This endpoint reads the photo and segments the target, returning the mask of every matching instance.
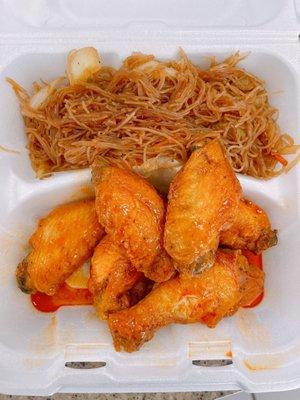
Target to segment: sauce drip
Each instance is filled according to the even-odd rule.
[[[93,304],[92,296],[88,289],[78,289],[72,288],[65,283],[64,283],[54,295],[50,296],[44,293],[38,292],[31,295],[31,301],[34,307],[38,310],[42,312],[54,312],[62,306],[87,305]]]
[[[247,259],[249,263],[254,265],[261,269],[263,269],[262,255],[260,254],[258,255],[249,250],[243,250],[242,253]],[[253,302],[246,306],[243,307],[246,308],[253,308],[260,304],[264,297],[264,292],[262,292],[257,298],[252,301]]]

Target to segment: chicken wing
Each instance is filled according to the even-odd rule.
[[[110,236],[106,236],[98,245],[96,248],[91,261],[91,273],[88,286],[93,295],[94,303],[98,315],[100,319],[107,319],[109,313],[130,307],[133,303],[129,290],[133,288],[137,283],[145,279],[144,275],[135,269],[122,251],[119,246],[115,244]]]
[[[248,249],[256,253],[260,253],[268,248],[277,244],[277,231],[271,229],[270,221],[265,211],[254,203],[246,199],[242,199],[239,203],[239,205],[235,213],[232,225],[226,230],[221,232],[220,237],[220,245],[226,247],[233,249]]]
[[[114,243],[118,244],[136,269],[142,272],[149,278],[157,282],[165,281],[171,277],[174,272],[173,264],[170,258],[163,249],[163,227],[165,215],[165,209],[163,201],[156,191],[145,179],[130,171],[112,166],[103,166],[95,164],[92,170],[96,196],[96,209],[100,223],[103,225],[107,233],[112,236]]]
[[[53,295],[64,281],[91,256],[98,242],[104,234],[104,230],[99,223],[95,209],[94,200],[84,200],[60,206],[51,211],[47,216],[40,220],[36,232],[31,236],[30,241],[32,250],[28,256],[21,262],[17,268],[16,275],[18,284],[21,290],[28,293],[38,291],[44,292],[49,295]]]
[[[183,273],[198,273],[214,264],[215,253],[219,242],[219,233],[230,220],[238,204],[241,194],[241,187],[231,167],[228,162],[218,141],[214,140],[201,149],[194,151],[182,170],[175,177],[170,187],[164,238],[165,249],[174,260],[176,269]]]
[[[218,251],[215,263],[212,268],[208,269],[198,276],[180,275],[166,282],[160,284],[147,296],[132,308],[111,314],[108,319],[109,327],[113,337],[115,347],[118,352],[122,349],[128,352],[135,351],[144,343],[152,338],[156,330],[173,322],[182,323],[202,322],[212,328],[224,317],[233,314],[240,306],[247,305],[263,291],[264,274],[258,267],[248,264],[247,259],[238,252],[226,252]]]

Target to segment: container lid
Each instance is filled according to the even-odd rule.
[[[153,32],[158,30],[203,31],[209,31],[213,30],[217,33],[221,31],[266,31],[283,32],[300,31],[300,0],[177,0],[83,0],[0,0],[0,34],[19,34],[39,32],[43,34],[50,32],[58,34],[83,30],[95,31],[118,29],[129,31],[140,30]]]

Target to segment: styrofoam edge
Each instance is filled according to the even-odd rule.
[[[240,45],[249,43],[256,44],[279,44],[283,42],[293,43],[297,43],[300,31],[300,29],[291,29],[286,31],[274,30],[263,31],[257,30],[233,30],[235,31],[221,30],[217,31],[213,29],[209,30],[170,31],[162,29],[146,30],[143,25],[141,27],[131,30],[122,30],[118,29],[104,30],[99,29],[95,30],[79,30],[68,32],[58,33],[54,32],[50,33],[43,32],[35,33],[25,33],[24,35],[16,34],[0,34],[0,46],[20,46],[27,45],[31,47],[43,44],[54,43],[57,45],[66,45],[67,42],[69,49],[72,44],[77,47],[80,47],[80,43],[93,42],[120,41],[129,41],[133,40],[137,43],[142,42],[161,41],[162,36],[165,41],[176,41],[177,43],[182,40],[187,40],[193,38],[196,40],[201,40],[203,45],[208,44],[227,44],[232,44],[237,43]]]
[[[76,384],[72,383],[59,383],[63,378],[59,379],[49,385],[42,387],[35,388],[8,386],[0,384],[0,390],[2,394],[12,395],[35,396],[50,396],[56,393],[105,393],[109,394],[114,393],[150,393],[157,392],[161,393],[166,392],[190,392],[213,391],[243,391],[249,393],[282,392],[290,390],[297,390],[300,386],[300,379],[290,382],[279,382],[273,385],[261,385],[245,384],[238,381],[234,382],[229,382],[205,384],[197,383],[190,384],[182,383],[171,384],[160,381],[134,384],[120,384],[116,381],[112,382],[102,383],[97,382],[99,378],[95,377],[94,382],[88,382],[86,385],[81,382]],[[79,379],[79,375],[72,375],[67,379],[87,382],[86,375],[80,376],[84,379]],[[201,380],[201,374],[199,374],[199,380]]]
[[[211,31],[211,36],[197,32],[182,33],[175,37],[172,35],[165,37],[163,32],[157,34],[148,38],[149,46],[161,41],[161,34],[164,38],[165,46],[173,45],[179,49],[180,47],[192,49],[201,47],[202,52],[222,51],[223,52],[228,51],[232,52],[237,50],[250,52],[263,51],[268,54],[272,54],[291,65],[294,64],[294,70],[298,73],[296,69],[295,56],[300,53],[298,31],[293,31],[292,33],[282,34],[277,32],[269,33],[265,36],[258,33],[248,35],[246,32],[245,37],[241,32],[237,33],[232,36],[225,32],[219,35]],[[111,35],[99,35],[88,34],[83,36],[72,35],[62,39],[47,36],[43,39],[40,35],[36,42],[32,42],[32,38],[25,38],[21,45],[19,36],[15,37],[10,41],[6,38],[2,41],[0,34],[0,72],[13,62],[17,58],[26,54],[67,52],[74,47],[81,47],[89,45],[104,49],[108,49],[117,44],[129,41],[125,34],[120,31],[120,38],[116,37],[115,31],[112,39]],[[138,38],[134,39],[137,48],[145,46],[145,38],[139,34]],[[109,39],[109,46],[106,44]],[[291,52],[294,47],[295,51]]]

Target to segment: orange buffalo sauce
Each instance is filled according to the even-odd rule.
[[[263,269],[262,256],[261,254],[258,255],[249,250],[243,250],[242,253],[247,259],[249,263],[254,265],[261,269]],[[255,299],[254,299],[252,303],[246,306],[243,307],[245,308],[251,308],[255,307],[260,304],[264,297],[264,292],[263,292]]]
[[[31,295],[31,299],[32,303],[36,309],[42,312],[53,312],[62,306],[85,305],[89,305],[93,303],[91,294],[88,289],[78,289],[72,288],[65,283],[64,283],[54,295],[52,296],[39,292],[35,293]]]

